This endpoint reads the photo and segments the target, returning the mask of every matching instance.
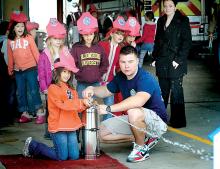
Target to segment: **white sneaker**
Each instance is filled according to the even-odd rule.
[[[23,116],[28,117],[26,118],[32,119],[33,117],[33,115],[32,115],[27,112],[23,112],[22,115]]]
[[[157,137],[146,137],[144,143],[145,141],[145,145],[147,145],[149,149],[150,150],[158,143],[160,139]]]
[[[143,161],[149,158],[149,154],[147,145],[141,146],[140,146],[135,143],[134,144],[133,149],[127,158],[127,162],[138,162]]]
[[[23,155],[26,157],[31,157],[30,153],[29,152],[29,146],[32,140],[32,137],[28,137],[25,142],[25,144],[23,150]]]

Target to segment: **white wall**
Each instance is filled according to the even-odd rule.
[[[37,22],[40,26],[40,30],[44,31],[46,30],[46,26],[48,23],[50,18],[57,18],[57,0],[29,0],[29,11],[30,21],[35,22]]]

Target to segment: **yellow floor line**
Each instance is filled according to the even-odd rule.
[[[192,134],[179,130],[171,127],[168,127],[168,130],[176,133],[183,136],[187,137],[191,139],[193,139],[206,144],[209,145],[211,145],[212,147],[213,143],[212,142],[208,140]]]

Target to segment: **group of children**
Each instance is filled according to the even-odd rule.
[[[34,40],[35,36],[35,30],[40,26],[36,23],[27,22],[27,17],[22,13],[13,13],[11,19],[11,24],[9,30],[7,47],[8,57],[8,73],[15,76],[17,88],[18,111],[21,112],[20,123],[31,122],[32,116],[36,116],[36,123],[41,124],[48,120],[48,125],[47,129],[49,132],[54,145],[53,148],[47,146],[34,140],[30,137],[26,140],[23,152],[24,156],[42,156],[56,160],[79,159],[79,150],[76,131],[84,125],[78,113],[83,113],[91,104],[90,100],[82,98],[82,91],[89,86],[97,86],[105,84],[112,80],[115,74],[120,71],[118,62],[119,58],[119,53],[122,46],[129,45],[136,47],[136,44],[142,42],[141,51],[142,55],[147,50],[151,52],[146,46],[153,46],[153,40],[156,26],[151,23],[153,19],[152,15],[147,15],[146,18],[150,23],[147,22],[144,26],[144,34],[146,34],[149,26],[153,37],[136,39],[140,34],[140,25],[135,17],[129,17],[126,22],[122,16],[118,16],[113,23],[113,26],[103,41],[96,41],[98,34],[98,24],[97,19],[88,12],[84,12],[77,22],[77,27],[81,38],[79,43],[74,44],[70,51],[64,44],[66,33],[66,29],[57,19],[51,18],[46,28],[48,35],[46,41],[47,46],[40,54]],[[46,95],[47,105],[47,112],[44,111],[40,95],[40,91]],[[114,96],[103,99],[105,105],[110,105],[114,104]],[[73,84],[73,73],[77,82],[76,90]],[[103,120],[110,118],[110,115],[104,115]],[[139,65],[142,66],[143,59]]]

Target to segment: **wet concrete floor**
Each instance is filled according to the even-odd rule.
[[[150,159],[137,163],[130,163],[126,162],[127,155],[128,155],[132,148],[132,143],[110,144],[101,144],[101,148],[104,152],[117,159],[126,166],[131,169],[150,169],[148,168],[157,169],[213,169],[213,160],[202,159],[205,155],[212,156],[213,148],[212,144],[208,139],[208,134],[218,127],[220,126],[220,97],[219,80],[213,74],[207,66],[204,60],[198,59],[196,60],[189,60],[188,65],[188,75],[184,77],[184,85],[185,101],[187,121],[187,127],[175,130],[175,129],[170,128],[168,132],[164,134],[164,138],[178,143],[197,151],[205,151],[202,156],[179,147],[166,143],[161,140],[150,152]],[[37,125],[33,122],[25,124],[14,123],[13,125],[6,127],[0,129],[0,154],[21,154],[25,139],[29,136],[32,136],[33,138],[48,144],[52,145],[51,142],[43,138],[44,129],[44,125]],[[146,64],[144,68],[154,73],[154,69]],[[168,112],[169,114],[169,107]]]

